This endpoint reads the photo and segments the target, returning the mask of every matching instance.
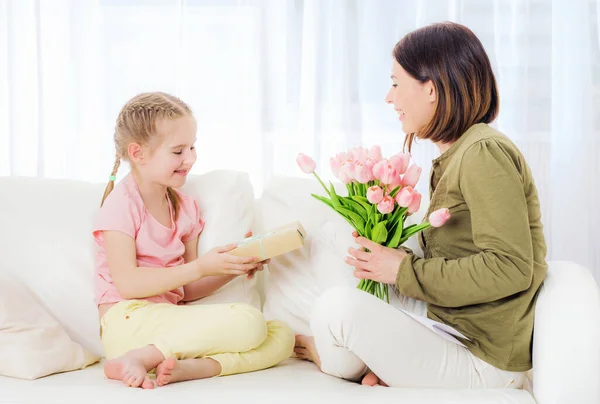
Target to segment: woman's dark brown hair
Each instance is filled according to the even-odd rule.
[[[459,24],[446,22],[430,25],[411,32],[402,38],[394,47],[393,56],[405,71],[416,80],[425,83],[431,80],[437,92],[437,105],[433,118],[418,134],[408,133],[404,143],[404,148],[410,150],[415,136],[437,142],[448,143],[456,140],[473,125],[477,123],[490,123],[496,118],[499,108],[499,98],[495,77],[488,57],[481,42],[469,28]]]

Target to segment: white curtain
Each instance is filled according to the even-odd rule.
[[[324,177],[330,178],[327,160],[333,153],[355,145],[381,145],[387,155],[399,151],[404,138],[394,112],[383,101],[389,87],[393,45],[407,32],[430,23],[449,20],[468,25],[482,40],[492,61],[500,87],[501,113],[495,125],[519,144],[533,170],[540,193],[550,260],[573,260],[592,269],[600,281],[600,211],[594,206],[600,199],[600,32],[600,0],[94,0],[0,0],[0,175],[19,175],[106,181],[113,163],[112,127],[121,105],[137,92],[158,90],[175,93],[191,105],[199,121],[197,173],[220,168],[238,169],[249,172],[258,194],[272,175],[301,175],[294,161],[298,151],[314,156]],[[413,152],[415,160],[427,170],[437,151],[428,142],[420,142]]]

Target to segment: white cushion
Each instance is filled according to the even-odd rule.
[[[61,325],[42,307],[21,283],[4,274],[0,274],[0,359],[0,375],[31,380],[57,373],[82,369],[91,364],[97,362],[100,358],[72,341]]]
[[[600,403],[600,295],[598,285],[588,269],[571,262],[550,261],[547,275],[539,295],[536,306],[533,351],[533,389],[536,399],[541,404],[561,404],[565,403],[592,404]]]
[[[380,403],[385,404],[401,403],[424,404],[536,404],[531,395],[525,391],[512,389],[476,390],[409,389],[374,387],[365,387],[323,374],[311,363],[290,359],[273,368],[262,371],[210,379],[173,384],[150,391],[125,387],[121,382],[108,380],[104,377],[101,365],[95,365],[81,371],[57,375],[31,382],[0,377],[0,393],[3,402],[16,403],[50,403],[73,404],[88,403],[92,404],[123,403],[163,404],[169,402],[212,403],[227,404],[231,403],[258,404],[272,403],[301,404],[311,403],[346,404]]]
[[[264,300],[263,311],[267,319],[278,319],[284,321],[298,333],[309,334],[308,322],[314,301],[320,294],[310,258],[312,239],[328,217],[336,214],[326,206],[311,197],[310,192],[324,192],[315,181],[295,178],[274,178],[269,183],[257,204],[256,213],[256,231],[261,234],[274,228],[296,220],[302,224],[306,232],[305,244],[302,248],[272,259],[264,283]]]
[[[205,227],[198,244],[198,254],[202,254],[215,247],[237,242],[243,239],[246,233],[252,229],[254,217],[254,191],[247,174],[242,172],[218,170],[199,176],[190,176],[182,190],[197,200],[205,223]],[[261,301],[256,284],[256,277],[250,280],[241,275],[211,295],[189,304],[203,304],[243,302],[260,309]]]
[[[59,322],[73,340],[97,355],[103,355],[99,334],[98,316],[94,298],[94,255],[95,247],[91,233],[94,215],[99,207],[105,184],[93,184],[75,181],[29,178],[0,177],[0,189],[2,193],[0,200],[0,242],[2,248],[2,270],[11,274],[21,281]],[[202,253],[215,245],[228,243],[240,239],[252,223],[253,195],[247,174],[230,171],[218,171],[199,176],[191,176],[184,190],[198,198],[201,209],[205,214],[206,227],[200,238],[199,249]],[[203,303],[239,301],[259,306],[259,298],[254,283],[241,279],[232,283],[213,295],[203,299]]]
[[[99,336],[98,315],[94,299],[93,279],[94,275],[94,243],[91,235],[93,214],[99,207],[104,188],[103,184],[91,184],[74,181],[27,178],[0,178],[0,186],[3,196],[0,200],[0,243],[3,247],[3,269],[20,280],[58,321],[73,340],[100,357],[103,353]]]

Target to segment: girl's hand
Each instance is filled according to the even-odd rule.
[[[268,265],[270,263],[270,259],[267,259],[267,260],[259,262],[259,266],[255,269],[248,272],[247,277],[248,279],[252,279],[255,275],[256,272],[261,271],[264,269],[264,265]]]
[[[261,271],[264,269],[264,265],[266,265],[270,263],[270,259],[266,259],[268,260],[260,261],[258,266],[254,269],[249,271],[247,274],[247,279],[252,279],[255,275],[256,272]],[[252,231],[250,231],[246,233],[245,237],[247,238],[252,236]]]
[[[201,277],[207,276],[224,275],[233,275],[237,276],[246,274],[253,270],[257,269],[261,263],[257,257],[240,257],[227,253],[236,248],[237,244],[230,244],[224,246],[215,248],[202,255],[196,260]]]
[[[357,243],[364,247],[363,249],[350,248],[349,252],[352,257],[346,257],[345,262],[351,266],[355,267],[354,276],[360,279],[368,279],[388,284],[395,284],[400,264],[407,254],[403,249],[394,249],[382,246],[363,237],[358,237],[358,233],[354,232],[353,233]],[[365,249],[369,250],[368,253]]]

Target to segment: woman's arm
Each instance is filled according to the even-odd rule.
[[[216,248],[201,256],[179,266],[158,268],[154,267],[137,267],[135,242],[132,237],[119,231],[103,231],[104,243],[110,272],[118,292],[124,299],[135,299],[153,296],[164,293],[188,284],[199,279],[217,275],[236,276],[247,273],[259,265],[253,257],[237,257],[226,253],[236,246],[230,245]]]
[[[402,260],[395,283],[402,294],[443,307],[457,307],[493,301],[516,294],[529,288],[533,274],[533,250],[529,219],[529,213],[522,178],[507,152],[493,140],[475,143],[463,156],[461,168],[460,187],[471,214],[471,223],[474,244],[482,251],[478,254],[452,260],[442,258],[424,259],[410,254]]]

